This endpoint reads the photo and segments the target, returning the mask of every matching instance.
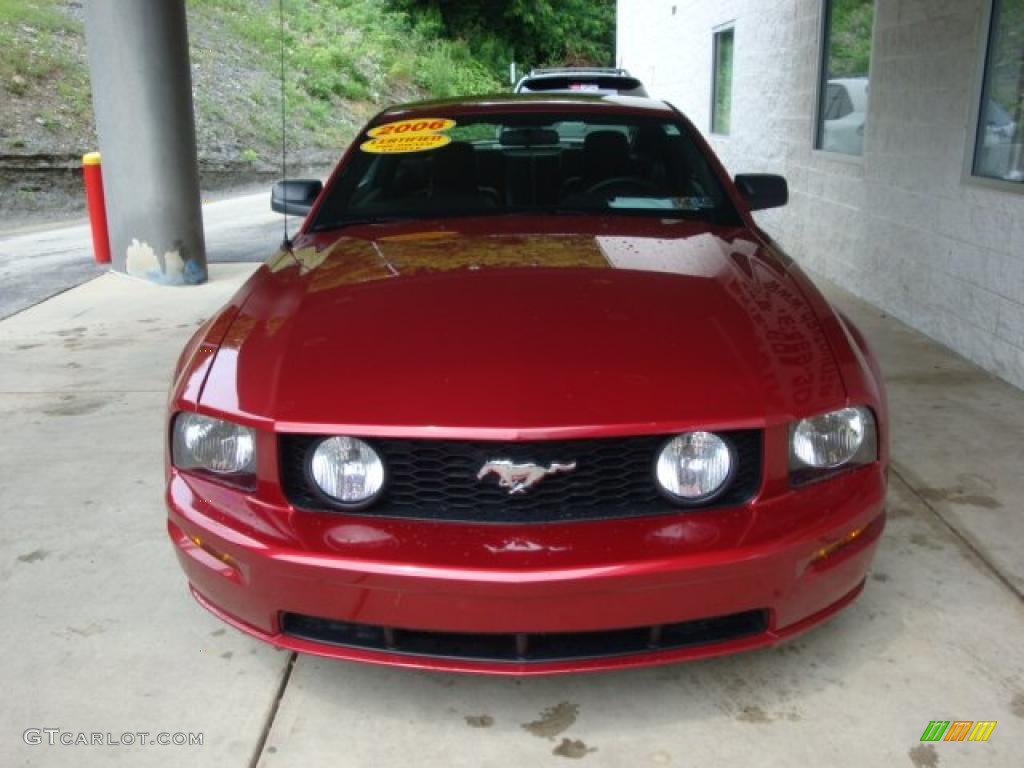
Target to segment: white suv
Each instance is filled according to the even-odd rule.
[[[572,67],[570,68],[557,68],[535,69],[519,80],[515,88],[515,93],[578,93],[617,94],[629,96],[644,97],[648,95],[641,81],[631,75],[625,69],[590,67]]]

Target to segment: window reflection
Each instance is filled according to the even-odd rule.
[[[869,92],[869,76],[874,8],[874,0],[826,0],[820,92],[817,120],[816,149],[856,156],[862,155]]]
[[[714,51],[714,59],[712,111],[711,129],[713,133],[725,135],[730,134],[731,112],[732,74],[733,66],[734,32],[732,27],[715,32],[713,41]]]
[[[1024,0],[994,0],[977,136],[977,146],[974,161],[974,175],[1024,183],[1024,136],[1021,131],[1024,120]]]

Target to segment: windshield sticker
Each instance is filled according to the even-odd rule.
[[[456,126],[456,121],[448,118],[415,118],[387,123],[369,130],[367,134],[372,138],[362,144],[360,149],[365,152],[379,154],[411,153],[438,149],[450,143],[452,138],[440,132],[448,130]]]
[[[367,135],[373,138],[378,138],[391,136],[431,134],[451,129],[457,125],[455,120],[444,118],[415,118],[387,123],[376,127],[368,131]]]
[[[392,136],[372,139],[361,145],[361,150],[365,152],[379,154],[406,153],[426,151],[440,148],[450,143],[452,139],[448,136],[440,134],[423,134],[419,135]]]

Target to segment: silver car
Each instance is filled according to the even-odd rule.
[[[861,155],[863,151],[864,129],[867,110],[869,80],[865,77],[829,79],[827,83],[822,108],[823,121],[820,149],[852,155]]]

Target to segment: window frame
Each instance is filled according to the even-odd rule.
[[[878,0],[872,0],[871,43],[867,74],[869,89],[868,103],[865,121],[864,143],[861,154],[855,155],[825,149],[818,144],[822,142],[824,129],[823,110],[827,90],[828,68],[829,23],[832,17],[833,0],[822,0],[819,6],[818,49],[814,109],[811,122],[811,153],[821,157],[842,162],[862,165],[867,152],[868,136],[867,126],[871,107],[870,89],[875,50],[875,40],[878,21]]]
[[[712,28],[711,65],[711,80],[708,131],[710,135],[717,138],[728,139],[732,134],[732,112],[734,91],[736,47],[736,19],[716,26]],[[719,36],[728,32],[732,33],[733,51],[733,60],[729,88],[730,95],[729,108],[729,131],[724,133],[715,130],[715,110],[717,91],[717,84]]]
[[[967,130],[966,149],[962,169],[961,182],[965,185],[1024,195],[1024,183],[978,175],[975,170],[983,110],[983,106],[987,93],[986,83],[989,62],[994,40],[995,3],[1003,0],[987,0],[984,4],[981,28],[979,34],[975,78],[971,92],[970,112]]]

